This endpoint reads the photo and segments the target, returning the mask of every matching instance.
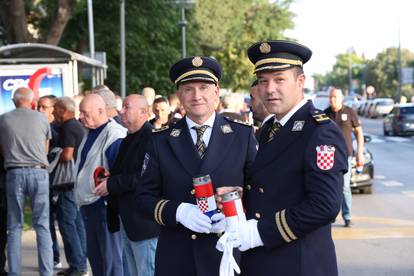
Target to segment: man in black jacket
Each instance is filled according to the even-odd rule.
[[[147,144],[151,137],[152,127],[148,122],[148,104],[144,96],[134,94],[125,98],[122,108],[120,112],[122,125],[128,129],[128,134],[121,144],[117,158],[110,172],[110,177],[102,182],[94,191],[99,195],[108,195],[107,216],[108,227],[111,233],[121,230],[124,242],[124,251],[128,264],[130,275],[143,275],[148,276],[154,274],[154,260],[159,231],[159,227],[156,223],[143,218],[138,212],[134,211],[135,201],[134,197],[136,186],[132,180],[137,172],[140,172],[145,158],[145,149]]]

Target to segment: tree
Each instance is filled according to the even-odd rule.
[[[187,52],[191,55],[206,55],[216,57],[222,65],[224,73],[222,85],[236,90],[248,88],[253,78],[253,67],[246,56],[246,50],[252,43],[267,39],[281,39],[285,30],[293,27],[292,14],[288,9],[292,0],[228,0],[224,1],[214,0],[203,1],[199,0],[193,9],[187,10]],[[180,16],[178,7],[170,4],[169,0],[126,0],[126,86],[127,93],[139,91],[145,86],[153,86],[159,94],[169,94],[175,90],[168,76],[170,66],[181,58],[181,29],[177,26]],[[0,36],[3,32],[6,38],[1,38],[7,43],[30,42],[41,42],[53,44],[82,54],[88,51],[87,0],[3,0],[0,4]],[[119,1],[93,0],[96,51],[103,51],[107,53],[108,76],[105,82],[115,91],[119,90]]]
[[[253,66],[247,58],[247,50],[250,45],[258,41],[270,39],[281,39],[286,37],[282,34],[285,30],[293,27],[293,13],[289,11],[290,0],[275,1],[271,2],[266,0],[230,0],[226,1],[214,0],[208,1],[198,1],[196,7],[194,19],[197,23],[198,29],[198,38],[204,55],[211,55],[217,58],[223,67],[223,75],[222,86],[231,88],[235,91],[248,88],[254,78],[253,71]]]
[[[398,48],[387,48],[382,52],[378,54],[375,58],[368,63],[367,68],[367,85],[371,85],[375,87],[377,95],[387,97],[394,97],[397,101],[398,95],[397,96],[398,84],[398,67],[397,62]],[[414,54],[407,49],[402,49],[401,54],[402,67],[406,67],[414,63]],[[412,85],[404,85],[402,88],[403,93],[407,95],[407,96],[412,95]]]
[[[73,10],[76,4],[76,0],[59,0],[55,1],[51,0],[3,0],[0,4],[0,26],[2,31],[4,43],[12,44],[13,43],[36,42],[40,42],[54,45],[58,44],[67,24],[71,18]]]
[[[363,81],[364,59],[356,54],[355,50],[352,49],[346,53],[338,54],[336,57],[336,62],[333,66],[331,73],[330,71],[322,80],[319,76],[320,85],[326,87],[332,86],[344,88],[345,90],[350,91],[349,82],[349,68],[351,68],[352,75],[352,79],[357,81],[360,84],[359,87],[360,88]]]
[[[126,88],[127,94],[140,91],[143,87],[148,86],[154,87],[158,94],[167,95],[175,90],[169,79],[168,73],[171,65],[180,58],[181,40],[180,30],[177,25],[179,18],[179,11],[177,7],[169,4],[163,0],[144,1],[126,0],[125,5],[126,69]],[[105,51],[107,55],[108,75],[105,83],[115,91],[119,91],[120,68],[120,48],[119,43],[120,39],[119,28],[119,1],[94,0],[94,12],[95,42],[96,51]],[[88,50],[87,8],[86,1],[81,1],[75,10],[74,17],[70,22],[64,35],[62,42],[63,47],[82,53]],[[189,27],[186,31],[191,35],[194,30]],[[192,47],[193,43],[189,40],[188,47]]]
[[[371,86],[375,87],[377,97],[393,97],[398,100],[397,90],[398,86],[398,67],[397,62],[398,48],[388,48],[378,54],[374,59],[367,60],[363,56],[360,57],[353,51],[349,53],[343,53],[336,56],[336,62],[331,71],[324,75],[315,75],[314,77],[317,81],[320,87],[327,87],[331,85],[348,89],[349,77],[348,79],[349,58],[351,58],[352,70],[352,77],[366,86]],[[402,67],[414,67],[414,54],[406,49],[402,49],[401,53]],[[407,84],[402,86],[402,91],[405,96],[409,97],[414,94],[412,84]],[[362,86],[361,86],[358,92],[363,95]]]

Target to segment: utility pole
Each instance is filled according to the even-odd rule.
[[[347,95],[349,95],[351,93],[352,89],[352,59],[351,55],[352,51],[352,48],[349,48],[348,51],[348,82],[349,82],[348,86],[349,86]]]
[[[125,44],[125,0],[120,0],[120,93],[122,98],[126,97],[126,71]]]
[[[167,0],[167,2],[177,5],[180,9],[180,20],[178,21],[178,25],[181,30],[182,58],[184,58],[187,56],[187,52],[186,47],[187,49],[186,42],[186,28],[187,22],[185,16],[185,11],[190,8],[194,5],[196,0]]]
[[[182,39],[182,58],[185,58],[186,56],[186,25],[187,23],[185,17],[185,8],[183,4],[181,7],[181,19],[178,24],[181,29]]]
[[[400,28],[399,26],[398,33],[398,37],[399,41],[398,44],[398,50],[397,65],[398,79],[397,98],[398,103],[401,99],[402,93],[402,69],[401,50],[401,45],[400,32]]]
[[[93,13],[93,7],[92,0],[88,0],[87,4],[88,6],[88,19],[89,39],[89,45],[90,57],[95,60],[95,51],[94,32]],[[91,72],[92,88],[96,86],[95,67],[93,66],[91,67],[92,71]]]

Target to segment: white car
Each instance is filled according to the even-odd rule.
[[[388,114],[390,113],[394,106],[394,102],[393,99],[389,98],[375,98],[372,105],[368,112],[368,117],[372,118],[383,117]]]

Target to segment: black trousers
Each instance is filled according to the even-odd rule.
[[[6,194],[5,189],[0,189],[0,274],[1,276],[5,269],[6,257],[6,253],[7,233],[7,209]]]

